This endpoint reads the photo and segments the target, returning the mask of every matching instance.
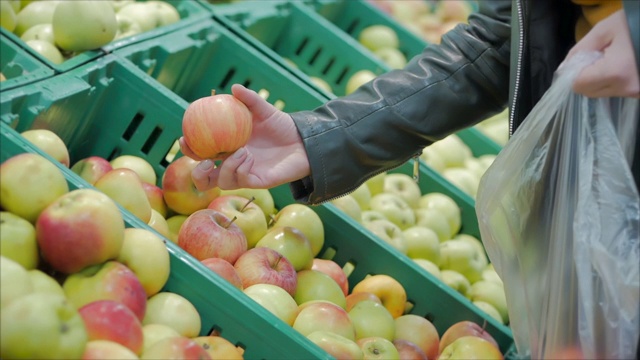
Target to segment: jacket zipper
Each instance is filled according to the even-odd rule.
[[[514,88],[513,101],[511,105],[509,120],[509,136],[513,135],[514,129],[515,110],[518,97],[520,81],[523,50],[524,40],[524,19],[522,5],[522,0],[518,0],[520,1],[516,1],[519,29],[518,52],[516,68],[516,76]]]

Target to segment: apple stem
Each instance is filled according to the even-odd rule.
[[[237,219],[237,216],[234,216],[225,227],[225,229],[229,229],[227,228],[230,227],[233,222]]]
[[[216,95],[216,91],[217,90],[213,89],[211,91],[211,96],[215,96]]]
[[[275,217],[272,213],[271,215],[270,213],[269,218],[270,219],[268,225],[269,227],[273,225],[275,221]]]
[[[255,198],[253,195],[247,202],[240,210],[240,212],[243,212],[249,204],[253,202],[255,199]]]
[[[486,331],[487,321],[488,320],[484,319],[482,327],[483,332],[485,332]]]

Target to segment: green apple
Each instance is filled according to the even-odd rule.
[[[329,301],[343,308],[346,308],[346,298],[341,288],[333,278],[325,273],[318,270],[309,269],[300,271],[297,274],[297,286],[293,297],[299,305],[312,300],[324,300]]]
[[[388,220],[383,214],[378,211],[372,210],[364,210],[361,215],[362,219],[362,224],[364,224],[371,221],[378,220]]]
[[[312,300],[299,305],[297,314],[292,325],[293,329],[305,336],[317,331],[328,331],[344,337],[355,342],[355,330],[350,318],[346,310],[332,302],[324,300]]]
[[[471,302],[482,310],[488,315],[493,318],[497,321],[502,324],[504,324],[504,323],[503,319],[499,311],[494,306],[490,304],[485,301],[481,301],[480,300],[476,301]]]
[[[26,139],[49,155],[54,159],[58,161],[66,167],[69,167],[70,163],[68,148],[62,139],[53,131],[46,129],[31,129],[21,132],[21,135]],[[50,40],[42,39],[48,41]]]
[[[141,228],[126,228],[124,234],[122,246],[119,254],[116,260],[125,265],[132,270],[144,288],[147,297],[153,296],[157,293],[165,286],[170,274],[170,254],[163,240],[153,232],[149,230]]]
[[[499,275],[492,264],[488,264],[486,268],[482,271],[482,279],[485,280],[489,281],[493,281],[501,285],[504,285],[502,278]]]
[[[329,202],[340,210],[346,215],[360,224],[362,220],[362,210],[357,200],[356,200],[352,195],[348,194],[334,199]]]
[[[243,197],[247,199],[254,199],[253,202],[259,206],[263,210],[268,224],[272,216],[276,214],[276,210],[273,197],[271,193],[268,189],[259,189],[239,188],[241,189],[225,190],[220,190],[220,196],[227,195],[238,195]]]
[[[436,151],[431,148],[430,146],[425,147],[420,155],[420,160],[440,174],[443,172],[446,167],[446,165],[444,161]]]
[[[370,200],[372,196],[371,192],[369,188],[365,182],[350,194],[356,200],[360,207],[361,211],[365,211],[370,209]]]
[[[44,23],[42,24],[38,24],[33,26],[23,33],[20,38],[24,41],[35,40],[42,40],[52,43],[50,44],[55,44],[53,33],[53,29],[52,24],[48,23]]]
[[[298,305],[292,296],[280,286],[269,284],[254,284],[243,290],[244,293],[277,317],[284,322],[292,326],[298,314]]]
[[[441,270],[440,270],[438,266],[429,260],[425,259],[417,258],[413,259],[412,259],[416,264],[424,269],[428,272],[435,276],[438,279],[442,280]]]
[[[354,72],[349,78],[345,87],[345,94],[348,95],[352,93],[356,90],[361,86],[376,78],[376,74],[370,70],[364,69]]]
[[[407,294],[403,285],[397,280],[391,276],[384,274],[377,274],[373,275],[368,275],[355,284],[352,290],[352,294],[362,292],[366,292],[371,293],[378,297],[383,306],[389,311],[393,318],[400,316],[404,313],[406,309]]]
[[[362,338],[356,341],[362,350],[364,355],[363,360],[399,360],[400,356],[398,351],[392,341],[385,339],[385,338],[373,336],[373,337]]]
[[[443,193],[437,192],[431,192],[421,196],[418,202],[418,207],[423,208],[433,208],[439,211],[445,215],[449,223],[451,231],[449,236],[452,237],[459,232],[462,224],[461,214],[461,210],[457,203],[449,196]]]
[[[376,336],[381,337],[390,341],[393,341],[395,334],[395,322],[393,317],[389,311],[380,303],[370,300],[362,300],[354,305],[348,313],[355,329],[355,337],[356,341],[364,338]]]
[[[451,239],[451,235],[452,231],[448,221],[445,215],[441,212],[435,209],[431,208],[419,208],[414,209],[414,213],[416,217],[415,225],[423,226],[431,229],[437,234],[440,241],[441,242]]]
[[[0,1],[0,27],[6,28],[5,29],[10,32],[13,32],[16,27],[17,23],[17,17],[16,12],[9,2],[10,1]]]
[[[465,144],[456,134],[452,134],[428,146],[435,151],[444,162],[446,168],[463,167],[465,159],[473,156],[471,149],[467,144]]]
[[[147,302],[147,308],[142,322],[143,326],[150,324],[161,324],[166,325],[174,329],[182,336],[192,338],[198,336],[201,330],[201,318],[199,313],[195,307],[190,301],[180,294],[162,291],[150,297]]]
[[[508,323],[509,319],[505,290],[503,286],[495,282],[483,280],[479,280],[472,284],[466,293],[466,297],[470,299],[472,302],[479,301],[483,301],[493,305],[500,314],[502,318],[503,323]]]
[[[389,173],[385,178],[383,191],[389,193],[396,194],[408,204],[410,208],[414,208],[418,207],[419,201],[422,195],[420,188],[416,181],[409,175],[402,173]]]
[[[111,4],[113,7],[115,12],[118,13],[120,9],[127,5],[136,1],[137,0],[110,0]]]
[[[34,1],[24,6],[17,13],[17,23],[15,27],[14,32],[17,36],[21,36],[27,30],[35,25],[45,23],[52,23],[54,11],[60,1]]]
[[[413,259],[420,258],[429,260],[437,265],[440,263],[440,242],[437,234],[430,228],[423,226],[416,225],[404,230],[403,233],[407,250],[406,255]]]
[[[467,242],[473,246],[476,252],[475,260],[476,258],[482,265],[483,270],[486,269],[489,264],[488,259],[483,243],[476,237],[468,234],[460,233],[453,237],[454,240],[462,240]]]
[[[368,221],[363,224],[365,228],[400,252],[406,254],[407,250],[407,246],[405,242],[404,234],[398,225],[386,219],[380,219],[376,220]]]
[[[383,61],[386,65],[392,69],[402,69],[407,63],[407,57],[398,48],[390,47],[383,47],[376,49],[373,53],[376,57]]]
[[[370,203],[371,210],[377,211],[381,213],[390,221],[398,226],[402,230],[410,227],[416,224],[416,217],[414,211],[406,201],[399,194],[383,191],[382,193],[372,196]],[[390,173],[387,177],[391,175]]]
[[[82,357],[88,338],[82,318],[77,309],[68,302],[64,296],[47,293],[33,293],[22,297],[17,301],[11,303],[0,311],[0,351],[4,359],[43,359],[48,358],[71,359],[78,359]]]
[[[5,211],[0,211],[0,255],[8,258],[18,263],[23,267],[28,270],[36,268],[39,262],[39,255],[35,228],[33,224],[18,215]]]
[[[310,76],[310,80],[321,89],[329,93],[333,93],[333,90],[331,86],[328,82],[323,79],[316,76]]]
[[[162,339],[170,337],[180,337],[180,334],[176,330],[166,324],[147,324],[142,326],[143,336],[143,353],[152,345],[156,342]]]
[[[118,14],[126,16],[134,20],[139,25],[143,32],[149,31],[155,29],[159,24],[159,19],[156,13],[154,5],[147,2],[132,2],[125,5],[119,9]]]
[[[13,302],[13,301],[26,295],[33,291],[33,287],[27,270],[15,261],[4,256],[0,256],[0,308],[4,308]]]
[[[151,184],[157,184],[157,176],[153,167],[147,160],[139,156],[131,155],[120,155],[110,161],[110,163],[113,169],[126,168],[133,170],[140,178],[144,182]]]
[[[456,271],[447,269],[441,269],[440,272],[442,281],[448,286],[463,295],[467,294],[471,286],[469,280],[463,275]]]
[[[188,217],[187,215],[182,215],[178,214],[176,215],[171,216],[167,219],[167,223],[169,230],[170,234],[170,238],[169,239],[173,242],[177,244],[178,240],[178,236],[181,225],[183,224]]]
[[[33,292],[38,292],[61,295],[61,296],[65,296],[64,290],[58,281],[52,277],[42,271],[38,269],[32,269],[28,271],[29,278],[33,288]]]
[[[57,46],[67,51],[78,52],[97,49],[111,42],[115,37],[118,27],[115,12],[112,5],[106,1],[76,0],[69,0],[65,1],[61,1],[55,9],[52,20],[55,42]]]
[[[114,40],[115,40],[131,36],[136,35],[143,32],[143,31],[139,24],[133,19],[129,16],[122,14],[116,13],[116,19],[118,27]]]
[[[440,243],[440,261],[439,265],[441,269],[445,269],[457,271],[466,277],[471,284],[481,279],[482,272],[487,265],[487,261],[483,249],[482,257],[479,252],[471,241],[460,239],[452,239]]]
[[[166,219],[156,210],[152,208],[151,211],[151,218],[147,224],[153,229],[165,238],[170,239],[172,235],[169,229],[169,226]]]
[[[155,14],[157,19],[157,26],[164,26],[172,24],[181,20],[180,15],[177,9],[170,2],[157,0],[148,0],[147,3]]]
[[[450,167],[452,168],[447,168],[442,171],[442,176],[447,180],[469,195],[473,198],[475,198],[479,186],[479,182],[480,178],[475,173],[468,169],[463,167]]]
[[[386,25],[377,24],[368,26],[362,29],[357,38],[360,43],[371,51],[375,51],[378,49],[386,47],[398,48],[399,44],[398,36],[394,29]]]
[[[41,55],[48,60],[55,64],[61,64],[65,60],[61,52],[56,46],[49,42],[45,40],[37,40],[33,39],[25,42],[28,46],[36,52]]]
[[[386,172],[382,172],[366,180],[364,184],[369,188],[371,196],[375,195],[382,192],[384,189],[384,180],[387,174]]]
[[[337,359],[364,360],[364,355],[361,349],[355,341],[346,338],[342,336],[329,331],[316,331],[306,336],[310,341],[328,353],[328,354]]]
[[[267,234],[268,224],[264,212],[260,206],[255,203],[255,198],[249,199],[239,195],[226,194],[224,195],[221,194],[208,205],[208,208],[216,210],[226,215],[231,219],[235,218],[234,223],[240,228],[247,238],[247,248],[255,247],[259,240]]]
[[[280,209],[273,218],[270,227],[283,226],[289,226],[297,228],[305,235],[311,244],[312,252],[314,257],[318,255],[324,244],[324,226],[320,217],[310,206],[298,203],[292,203]]]
[[[307,270],[312,268],[314,256],[312,252],[311,245],[307,237],[297,228],[290,226],[278,226],[271,227],[261,239],[256,242],[255,247],[267,247],[277,251],[288,259],[291,263],[296,271]]]

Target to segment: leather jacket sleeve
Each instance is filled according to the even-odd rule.
[[[441,44],[427,46],[423,52],[411,59],[405,68],[382,74],[350,95],[333,99],[311,111],[302,111],[291,114],[305,145],[311,168],[311,176],[291,183],[290,188],[296,201],[315,205],[353,191],[370,177],[398,166],[422,152],[424,147],[448,135],[478,122],[504,109],[508,101],[509,78],[511,1],[480,1],[479,10],[470,17],[468,25],[459,25],[442,38]]]

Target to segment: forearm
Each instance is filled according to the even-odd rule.
[[[292,189],[298,201],[316,204],[354,189],[375,173],[395,167],[422,151],[424,147],[458,130],[469,126],[503,109],[507,102],[509,74],[510,1],[500,1],[489,5],[481,5],[481,11],[470,19],[470,26],[461,26],[444,37],[441,44],[427,47],[423,53],[413,58],[406,68],[381,75],[349,96],[335,99],[312,111],[293,113],[293,118],[306,146],[311,168],[311,179],[305,179],[307,186],[301,189],[301,182],[293,183]]]

